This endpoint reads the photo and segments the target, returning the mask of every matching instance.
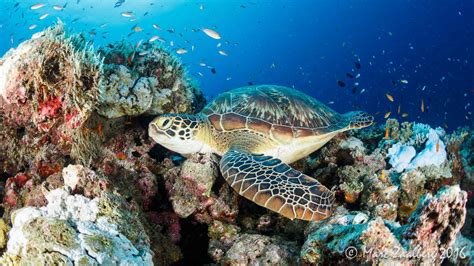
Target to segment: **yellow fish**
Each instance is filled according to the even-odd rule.
[[[421,110],[423,113],[425,109],[424,106],[424,101],[425,100],[421,99]]]
[[[387,97],[389,101],[394,102],[394,100],[393,96],[387,93],[386,92],[386,97]]]
[[[407,113],[403,113],[402,116],[404,118],[408,116],[409,114]]]
[[[389,112],[387,112],[384,116],[385,119],[389,117],[391,114],[390,110]]]
[[[138,32],[142,31],[142,28],[138,26],[137,26],[132,29],[136,32]]]

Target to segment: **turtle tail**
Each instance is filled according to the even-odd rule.
[[[347,130],[354,129],[362,128],[370,126],[373,123],[374,117],[365,112],[361,111],[354,111],[343,114],[344,119],[347,121]]]

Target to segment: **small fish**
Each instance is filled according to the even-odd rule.
[[[408,117],[409,114],[407,113],[402,113],[402,116],[403,118]]]
[[[253,82],[248,82],[248,85],[253,85]]]
[[[39,4],[35,4],[30,7],[31,10],[36,10],[41,8],[45,6],[47,4],[41,3],[37,3]]]
[[[205,28],[201,30],[208,36],[214,39],[221,39],[221,38],[220,34],[213,30],[211,29]]]
[[[440,145],[439,142],[439,138],[436,143],[436,152],[439,152]]]
[[[334,101],[327,102],[329,103],[327,104],[331,105],[335,103]]]
[[[386,97],[387,97],[389,101],[394,102],[394,100],[393,96],[387,93],[386,92]]]
[[[389,112],[387,112],[384,116],[385,119],[387,119],[391,114],[390,110]]]
[[[215,68],[211,68],[211,70],[212,74],[216,74],[216,69]]]
[[[179,54],[186,54],[188,51],[185,49],[181,49],[183,48],[176,50],[176,53]]]
[[[401,110],[401,105],[399,105],[398,108],[397,114],[400,114]]]
[[[389,139],[389,127],[387,126],[386,125],[385,134],[384,138],[387,140]]]
[[[352,90],[352,93],[354,93],[354,95],[357,91],[357,87],[355,85]]]
[[[55,5],[54,4],[53,9],[57,11],[62,11],[64,8],[64,6],[59,5]]]
[[[35,29],[37,26],[37,24],[34,24],[28,27],[30,28],[27,29],[31,30]]]
[[[380,180],[384,182],[385,180],[386,182],[386,174],[384,170],[383,171],[382,169],[381,174],[379,178]]]
[[[400,80],[400,83],[404,84],[408,84],[408,80],[402,79],[404,80]]]
[[[156,30],[160,30],[162,29],[158,26],[160,25],[154,24],[153,23],[153,28],[158,29]]]
[[[228,81],[232,79],[232,77],[227,77],[226,80]]]
[[[355,77],[356,79],[360,77],[361,75],[359,72]]]
[[[160,37],[155,35],[156,36],[152,36],[149,40],[150,43],[160,39]]]
[[[339,80],[337,82],[340,87],[345,87],[346,85],[343,81]]]
[[[202,4],[201,3],[199,9],[202,11],[204,9],[204,5]]]
[[[174,46],[174,41],[170,41],[170,46]]]
[[[350,73],[346,73],[346,76],[352,79],[353,78],[355,77]]]
[[[42,15],[39,17],[39,20],[42,20],[48,17],[49,15],[49,13],[46,13]]]
[[[222,44],[219,42],[216,46],[217,48],[221,47]]]
[[[354,62],[354,64],[356,68],[356,69],[360,69],[361,67],[361,65],[359,61],[355,61],[357,62]]]
[[[422,92],[423,91],[426,89],[426,85],[425,84],[422,88]]]
[[[129,11],[127,12],[123,12],[120,14],[124,17],[130,18],[133,17],[133,12]]]
[[[142,30],[142,28],[138,26],[137,26],[132,29],[136,32],[141,32]]]
[[[198,75],[202,77],[205,76],[200,72],[198,72]]]
[[[119,0],[115,3],[114,8],[120,7],[125,1],[126,0],[124,0]]]
[[[199,63],[200,66],[205,67],[207,65],[204,63]]]
[[[421,112],[424,113],[425,109],[424,105],[424,101],[425,100],[421,99]]]
[[[116,156],[119,160],[124,160],[128,157],[127,156],[124,152],[118,152],[117,151]]]
[[[225,51],[221,50],[219,50],[218,53],[224,56],[228,56],[228,55]]]

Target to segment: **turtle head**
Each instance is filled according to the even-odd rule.
[[[204,122],[202,118],[196,115],[180,114],[165,114],[157,117],[150,123],[148,131],[149,135],[154,141],[171,150],[183,154],[187,154],[200,152],[204,146],[204,142],[199,138],[199,134],[203,127]]]

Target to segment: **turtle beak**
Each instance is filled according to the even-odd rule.
[[[157,125],[154,124],[156,123],[150,123],[149,126],[148,130],[148,134],[155,142],[159,142],[159,139],[162,138],[164,137],[162,136],[166,136],[163,131],[159,129]]]

